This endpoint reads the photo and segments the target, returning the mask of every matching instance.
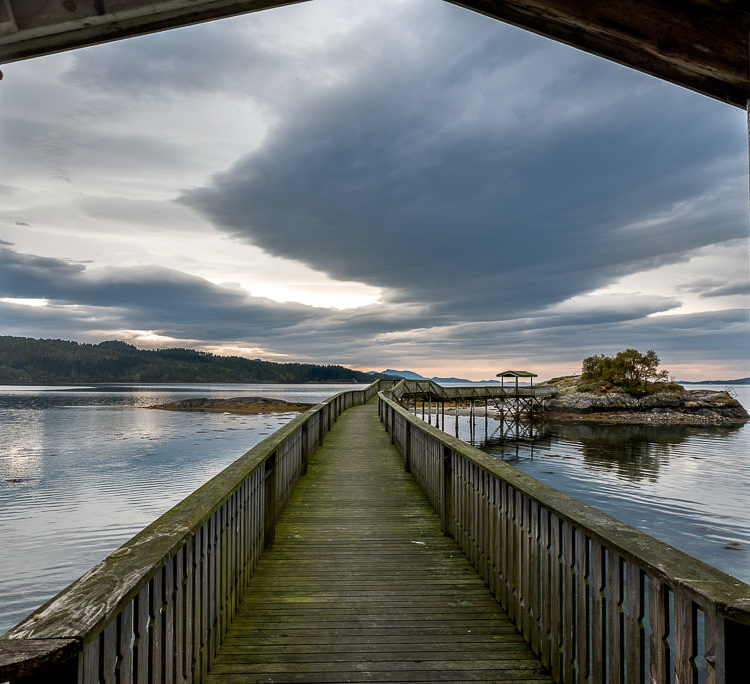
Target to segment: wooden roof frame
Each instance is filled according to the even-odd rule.
[[[520,27],[677,84],[738,107],[747,108],[750,91],[750,4],[745,0],[537,0],[445,0],[465,8]],[[305,0],[0,0],[0,64],[147,33],[280,6]]]

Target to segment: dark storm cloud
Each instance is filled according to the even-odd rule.
[[[384,47],[354,57],[337,83],[317,89],[305,86],[262,146],[204,187],[186,191],[181,200],[204,214],[219,228],[278,255],[300,260],[337,278],[358,280],[391,289],[391,300],[426,303],[449,320],[474,320],[538,309],[610,282],[618,276],[680,260],[697,247],[742,236],[747,232],[746,172],[741,128],[734,141],[725,131],[736,126],[736,112],[687,92],[449,6],[440,6],[436,19],[420,32],[391,34],[380,24],[362,29],[384,35]]]
[[[0,249],[0,297],[33,298],[46,298],[56,291],[60,285],[65,292],[67,283],[78,280],[85,269],[85,265],[67,260],[43,257],[19,253],[9,247],[5,246]]]
[[[119,327],[157,330],[162,334],[188,339],[198,337],[209,340],[237,339],[255,335],[263,337],[271,336],[316,314],[315,308],[293,304],[284,305],[215,285],[203,279],[165,268],[153,267],[112,269],[89,272],[85,265],[64,260],[22,254],[4,247],[0,251],[0,297],[20,299],[49,299],[54,304],[51,309],[41,308],[30,311],[24,306],[23,315],[41,318],[51,313],[57,320],[66,313],[73,320],[80,316],[80,311],[63,307],[83,307],[87,312],[89,329],[112,326],[116,320]]]

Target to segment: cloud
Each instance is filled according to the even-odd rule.
[[[450,5],[426,0],[359,3],[322,1],[125,41],[9,66],[0,142],[13,177],[0,191],[6,201],[4,229],[17,248],[0,250],[0,297],[49,299],[49,305],[33,308],[0,302],[3,330],[23,334],[105,339],[110,331],[140,331],[197,346],[263,349],[298,359],[393,367],[442,359],[556,359],[576,365],[585,354],[617,352],[626,346],[654,348],[663,356],[687,360],[747,358],[747,314],[743,309],[675,315],[702,299],[705,308],[725,305],[718,297],[746,292],[740,267],[726,268],[726,250],[746,250],[748,217],[745,122],[740,111]],[[309,268],[343,282],[365,283],[383,289],[379,302],[344,312],[252,297],[239,285],[216,285],[246,274],[276,272],[275,287],[313,282]],[[208,254],[206,244],[220,230],[226,247]],[[691,272],[701,250],[717,253]]]
[[[204,186],[185,190],[180,201],[205,215],[217,228],[279,256],[295,259],[340,279],[354,279],[387,288],[390,301],[422,303],[449,319],[490,319],[542,308],[602,286],[621,275],[685,259],[696,248],[745,235],[747,229],[746,168],[740,127],[734,140],[724,132],[736,124],[735,112],[670,86],[449,6],[442,6],[424,31],[390,31],[390,19],[381,18],[346,39],[364,44],[373,33],[379,36],[378,48],[356,53],[337,81],[301,84],[295,102],[288,102],[262,144]],[[404,9],[402,23],[414,18]]]
[[[736,282],[734,283],[727,283],[723,286],[717,287],[701,293],[701,297],[714,297],[736,295],[750,295],[750,283],[746,282]]]

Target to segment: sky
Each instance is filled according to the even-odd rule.
[[[508,368],[533,370],[543,377],[579,372],[582,358],[629,348],[654,349],[676,379],[725,379],[750,376],[747,123],[744,111],[582,52],[437,0],[316,1],[7,65],[0,86],[0,334],[96,342],[118,338],[144,348],[180,346],[269,360],[337,363],[363,370],[392,368],[480,380]]]

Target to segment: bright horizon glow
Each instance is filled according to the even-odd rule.
[[[2,302],[14,305],[28,307],[44,307],[49,305],[49,300],[42,298],[0,298],[0,302]]]

